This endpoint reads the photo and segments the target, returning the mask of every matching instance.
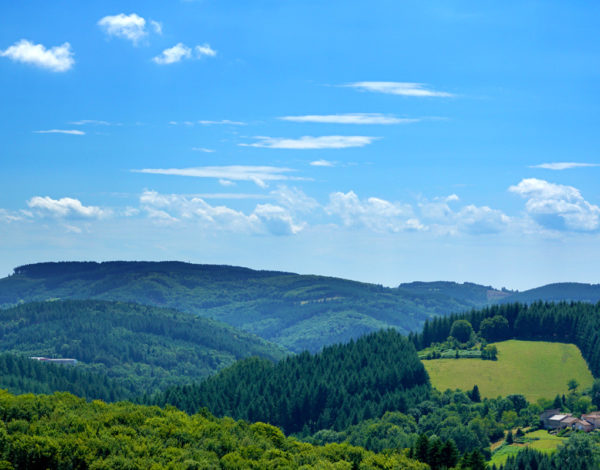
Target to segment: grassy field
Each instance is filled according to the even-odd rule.
[[[432,385],[440,390],[455,389],[469,390],[476,384],[479,388],[482,397],[494,397],[512,394],[523,394],[530,402],[542,397],[552,399],[558,394],[568,393],[567,382],[574,378],[582,388],[591,387],[593,378],[578,348],[572,344],[510,340],[495,344],[498,350],[498,361],[474,359],[439,359],[422,361],[431,378]]]
[[[524,444],[516,444],[500,447],[492,456],[492,460],[488,463],[498,466],[504,464],[510,455],[514,455],[525,447],[530,447],[539,451],[550,453],[555,451],[562,442],[566,440],[566,439],[549,434],[546,430],[539,430],[525,435],[526,440],[531,441]]]

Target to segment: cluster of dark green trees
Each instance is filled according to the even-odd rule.
[[[512,339],[554,341],[574,343],[579,347],[594,376],[600,376],[600,303],[594,304],[579,302],[562,302],[556,303],[536,302],[529,305],[518,303],[494,306],[460,315],[451,315],[447,317],[439,317],[426,322],[421,333],[408,336],[418,349],[422,349],[436,342],[443,342],[449,336],[453,323],[458,320],[465,320],[488,341],[496,341]]]
[[[203,378],[243,357],[258,356],[274,361],[287,355],[282,348],[217,322],[170,310],[136,304],[88,300],[34,302],[0,311],[0,351],[27,356],[67,357],[80,361],[76,368],[104,374],[132,393],[140,394],[150,391],[163,389],[170,385],[185,383]]]
[[[346,344],[327,347],[317,354],[303,353],[283,360],[275,364],[264,360],[252,359],[241,361],[196,385],[172,387],[165,392],[145,399],[147,403],[162,405],[169,404],[192,413],[205,407],[218,416],[230,416],[251,421],[265,421],[283,428],[287,433],[314,432],[320,429],[342,430],[363,420],[382,416],[385,411],[406,411],[428,397],[431,390],[427,374],[412,344],[396,331],[388,330],[368,335]]]
[[[0,354],[0,388],[16,394],[25,393],[50,394],[56,391],[64,391],[88,399],[100,399],[106,401],[117,401],[132,398],[130,391],[121,386],[115,381],[102,374],[90,372],[78,367],[41,362],[25,357],[8,354]]]

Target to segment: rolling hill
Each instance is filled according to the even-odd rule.
[[[252,333],[296,352],[304,350],[316,351],[326,345],[342,342],[382,328],[393,327],[404,333],[420,329],[426,319],[433,316],[462,311],[486,304],[487,296],[479,291],[494,291],[483,286],[478,290],[471,285],[465,287],[460,296],[441,291],[432,291],[411,286],[392,288],[329,277],[269,271],[257,271],[239,267],[191,264],[176,262],[69,262],[65,263],[42,263],[16,268],[13,275],[0,280],[0,305],[11,306],[24,302],[58,299],[97,299],[130,302],[171,308],[224,322]],[[453,293],[461,290],[460,284],[453,283]]]
[[[39,356],[73,358],[78,360],[77,368],[106,375],[120,386],[135,394],[160,390],[172,385],[198,380],[245,357],[256,356],[273,361],[280,359],[289,354],[283,348],[215,321],[172,310],[121,302],[86,300],[67,300],[28,303],[0,311],[0,351],[25,356]]]

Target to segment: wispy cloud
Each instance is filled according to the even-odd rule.
[[[131,41],[134,45],[138,44],[140,40],[147,36],[146,25],[146,20],[135,13],[129,15],[121,14],[110,16],[106,16],[99,20],[98,24],[107,35],[126,39]]]
[[[150,24],[152,28],[156,34],[162,35],[162,23],[158,22],[159,21],[150,20]]]
[[[186,59],[190,59],[194,58],[199,59],[205,57],[212,57],[216,56],[216,52],[207,44],[200,46],[195,46],[193,49],[182,43],[179,43],[174,46],[165,50],[159,55],[152,59],[154,62],[160,65],[166,65],[176,63]]]
[[[251,181],[263,188],[268,186],[268,182],[274,181],[293,180],[307,180],[305,178],[289,175],[296,170],[283,167],[261,166],[207,166],[205,167],[161,169],[150,169],[130,170],[133,172],[139,173],[182,176],[205,178],[214,178],[219,180],[236,181]]]
[[[556,162],[554,163],[546,163],[535,165],[530,166],[530,168],[537,168],[553,170],[563,170],[576,168],[591,167],[596,167],[600,166],[600,164],[592,163],[563,162]]]
[[[381,93],[417,97],[451,97],[456,95],[446,92],[434,90],[426,87],[426,85],[421,83],[403,82],[371,81],[364,81],[347,84],[342,86],[354,88],[362,91],[377,92]]]
[[[541,226],[548,229],[562,231],[595,231],[600,229],[600,207],[592,204],[585,200],[577,188],[570,186],[551,183],[547,181],[534,178],[522,179],[519,184],[509,187],[509,191],[519,195],[527,200],[525,206],[527,212],[531,218]]]
[[[65,72],[72,68],[75,62],[73,56],[70,44],[66,42],[60,46],[53,47],[47,50],[43,44],[35,44],[27,40],[23,39],[4,50],[0,50],[0,56],[6,57],[14,61],[29,64],[55,72]]]
[[[311,166],[324,167],[333,167],[337,164],[335,162],[322,159],[314,161],[313,161],[309,163]]]
[[[379,113],[349,113],[345,114],[317,115],[284,116],[279,118],[281,120],[296,122],[326,123],[339,124],[405,124],[419,122],[421,119],[411,118],[399,118],[392,115],[387,115]]]
[[[229,120],[228,119],[224,119],[222,120],[199,120],[198,123],[202,125],[234,125],[243,126],[247,124],[245,122]]]
[[[362,147],[372,143],[378,137],[366,136],[343,136],[333,135],[331,136],[321,136],[317,137],[309,136],[304,136],[297,139],[260,136],[256,136],[257,142],[250,144],[241,143],[237,145],[243,146],[278,149],[337,149],[355,147]]]
[[[206,153],[213,153],[216,151],[213,149],[206,148],[200,147],[193,147],[192,150],[195,151]]]
[[[111,211],[95,206],[85,206],[77,199],[66,197],[59,199],[53,199],[47,196],[46,197],[34,196],[27,203],[30,208],[36,210],[38,215],[65,218],[69,217],[78,218],[101,218],[110,215]]]
[[[120,123],[114,123],[102,120],[80,120],[76,121],[72,121],[68,123],[72,125],[77,125],[81,126],[88,125],[107,126],[120,125]]]
[[[42,134],[57,134],[78,135],[85,135],[85,132],[80,130],[72,129],[51,129],[49,130],[39,130],[33,131],[33,133]]]

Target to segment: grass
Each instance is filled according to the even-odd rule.
[[[540,398],[552,399],[558,394],[564,394],[568,392],[567,384],[570,379],[575,379],[581,388],[592,387],[593,377],[578,348],[572,344],[510,340],[495,344],[498,350],[498,361],[492,361],[477,359],[438,359],[422,361],[430,376],[432,385],[440,390],[455,389],[470,390],[477,384],[482,397],[494,398],[511,394],[523,394],[531,403]]]
[[[555,451],[561,443],[563,443],[566,439],[549,434],[546,430],[540,430],[525,434],[525,440],[529,441],[524,444],[501,445],[493,454],[490,462],[489,463],[497,466],[502,465],[505,463],[509,456],[517,454],[522,449],[525,447],[529,447],[542,452],[551,453]]]

